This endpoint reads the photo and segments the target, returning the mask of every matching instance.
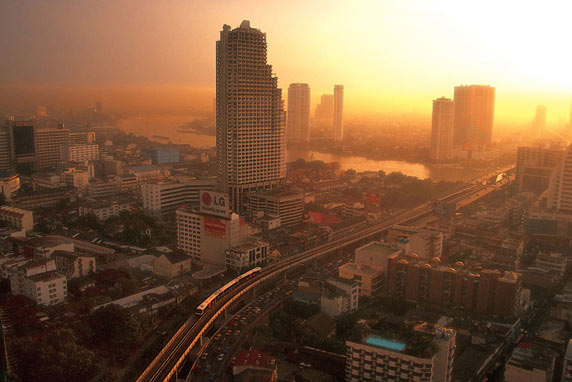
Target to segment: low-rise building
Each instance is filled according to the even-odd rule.
[[[302,224],[303,220],[304,206],[304,193],[294,193],[286,190],[278,189],[251,193],[249,196],[248,213],[252,216],[256,215],[257,213],[262,212],[266,215],[280,218],[280,224],[283,226],[293,226]]]
[[[122,211],[132,211],[134,208],[134,200],[127,198],[121,198],[123,199],[100,200],[90,200],[86,201],[85,205],[79,205],[79,216],[84,216],[90,214],[94,215],[101,221],[106,221],[109,217],[120,215]]]
[[[56,270],[56,265],[54,260],[46,260],[39,262],[30,262],[20,267],[10,278],[10,283],[12,294],[17,295],[23,295],[33,300],[39,305],[53,305],[65,301],[67,297],[67,278]]]
[[[384,275],[383,271],[369,265],[353,263],[347,263],[340,266],[338,270],[338,277],[351,280],[355,280],[359,283],[360,289],[360,296],[376,296],[381,292],[383,287]]]
[[[176,209],[184,205],[195,207],[199,207],[199,199],[200,191],[207,191],[216,189],[216,179],[212,178],[201,179],[185,178],[169,181],[156,181],[143,184],[141,188],[143,207],[146,214],[157,217],[175,212]]]
[[[513,351],[511,356],[505,365],[504,382],[549,382],[553,381],[556,357],[556,353],[552,350],[528,343],[520,343]]]
[[[69,144],[61,147],[62,153],[62,160],[69,162],[81,162],[99,160],[99,144]]]
[[[8,171],[0,171],[0,193],[3,194],[6,200],[11,200],[14,193],[20,189],[20,179],[19,174],[14,172]]]
[[[257,239],[251,238],[245,243],[226,250],[226,268],[234,270],[246,270],[258,266],[262,266],[267,263],[269,254],[269,244]]]
[[[172,278],[187,273],[191,271],[191,257],[181,250],[177,250],[172,252],[164,253],[155,260],[154,265],[154,273],[161,277]]]
[[[63,178],[67,186],[73,187],[79,190],[86,190],[88,186],[90,177],[88,171],[76,169],[69,169],[63,173]]]
[[[250,349],[237,353],[232,364],[233,381],[249,382],[253,381],[262,382],[278,382],[277,365],[276,360],[270,355],[259,351],[255,349]]]
[[[75,278],[92,275],[96,272],[96,260],[94,256],[83,255],[78,253],[60,250],[56,250],[51,254],[56,264],[56,269],[62,274],[66,276],[68,280]]]
[[[0,220],[6,222],[11,226],[18,229],[22,229],[26,231],[32,231],[34,226],[33,212],[15,207],[7,206],[0,206]]]

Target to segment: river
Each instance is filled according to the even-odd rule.
[[[339,155],[325,152],[313,151],[306,149],[289,147],[287,153],[287,161],[294,161],[299,158],[308,160],[313,153],[314,159],[326,162],[339,162],[341,170],[353,169],[359,172],[364,171],[374,171],[383,170],[388,174],[395,171],[399,171],[407,175],[417,177],[421,179],[430,178],[437,181],[443,180],[450,181],[466,181],[488,173],[484,170],[469,169],[447,166],[431,166],[424,164],[404,161],[388,160],[373,160],[358,156],[348,155]],[[179,127],[193,120],[194,116],[186,114],[156,114],[125,118],[117,122],[116,126],[124,132],[144,136],[149,139],[163,143],[188,144],[193,147],[203,148],[216,146],[216,136],[204,135],[179,131]]]

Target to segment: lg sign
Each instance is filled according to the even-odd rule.
[[[229,217],[228,202],[228,196],[227,194],[209,191],[201,191],[200,200],[200,212],[208,214],[227,218]]]

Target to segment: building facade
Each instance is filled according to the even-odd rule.
[[[452,159],[454,121],[454,104],[453,100],[443,97],[433,101],[431,138],[430,155],[430,159],[434,161],[446,161]]]
[[[184,205],[188,205],[198,207],[199,203],[200,190],[214,190],[217,185],[217,180],[213,178],[207,178],[205,179],[183,179],[172,181],[159,181],[148,183],[141,185],[141,190],[144,212],[152,216],[159,216],[173,213],[178,208]]]
[[[288,192],[284,190],[269,190],[271,191],[254,192],[249,195],[248,211],[251,216],[254,216],[258,213],[264,213],[267,217],[280,217],[280,225],[287,226],[295,226],[303,223],[304,203],[304,194]]]
[[[58,128],[42,128],[36,129],[36,152],[37,168],[57,167],[61,165],[63,161],[62,154],[62,148],[68,146],[70,142],[69,131],[70,130],[59,124]]]
[[[516,169],[516,180],[520,191],[528,191],[540,194],[548,188],[551,176],[553,171],[561,162],[564,156],[565,151],[558,147],[547,148],[540,146],[520,146],[517,148]]]
[[[310,88],[308,84],[302,83],[294,83],[289,85],[288,94],[287,127],[287,136],[289,142],[310,142]]]
[[[479,144],[491,144],[492,138],[494,117],[495,95],[495,88],[483,85],[470,85],[466,86],[456,86],[454,92],[454,145]]]
[[[245,20],[241,23],[240,27],[232,30],[230,26],[224,25],[216,46],[216,125],[217,159],[222,192],[229,194],[233,211],[241,211],[245,195],[249,192],[277,187],[286,176],[286,154],[285,115],[281,93],[277,85],[277,79],[272,73],[272,66],[267,64],[267,48],[266,35],[259,30],[251,27],[249,21]]]
[[[343,85],[334,85],[334,97],[333,101],[334,105],[333,112],[333,129],[334,141],[343,141],[344,136],[343,115],[344,93],[344,89]]]

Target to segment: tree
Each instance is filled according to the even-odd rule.
[[[140,323],[134,315],[126,309],[118,305],[111,304],[99,309],[90,316],[88,320],[88,324],[93,333],[93,341],[98,344],[108,346],[114,354],[124,355],[128,354],[129,350],[141,339],[142,332]]]
[[[15,341],[14,346],[17,361],[20,380],[27,381],[48,381],[52,382],[79,381],[89,380],[95,370],[95,354],[84,346],[79,344],[75,335],[71,329],[58,329],[39,340],[32,337],[19,338]]]

